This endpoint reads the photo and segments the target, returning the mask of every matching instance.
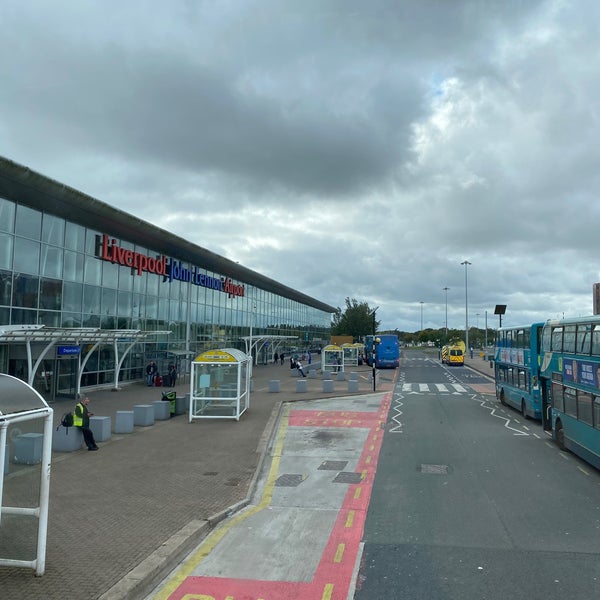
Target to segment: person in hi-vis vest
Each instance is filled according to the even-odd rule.
[[[81,430],[84,440],[89,451],[99,450],[94,439],[93,433],[89,427],[89,417],[93,414],[88,411],[89,398],[85,396],[76,404],[73,419],[73,425]]]

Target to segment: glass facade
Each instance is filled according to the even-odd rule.
[[[231,294],[204,284],[213,280],[222,282],[223,274],[207,271],[200,265],[187,264],[176,256],[164,257],[165,261],[175,261],[194,274],[195,281],[173,278],[130,266],[135,257],[157,258],[160,252],[119,239],[115,240],[123,264],[101,258],[99,249],[104,233],[0,197],[0,325],[42,324],[51,327],[84,327],[172,332],[139,344],[128,354],[119,375],[119,381],[143,380],[146,361],[155,359],[163,373],[173,353],[187,351],[195,356],[208,349],[230,347],[245,350],[242,337],[249,335],[252,325],[253,336],[266,335],[295,336],[288,347],[320,346],[330,335],[331,316],[328,312],[256,287],[250,282],[232,282],[234,286],[243,286],[243,293]],[[97,348],[88,362],[81,386],[109,385],[113,379],[114,349],[105,345]],[[0,343],[0,371],[26,379],[25,345]],[[65,364],[53,364],[54,359],[48,359],[36,375],[36,387],[47,394],[51,376],[58,377]]]

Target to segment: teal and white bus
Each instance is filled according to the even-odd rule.
[[[544,429],[552,429],[553,437],[561,449],[568,449],[600,470],[600,315],[585,318],[550,320],[544,324],[542,335],[542,360],[540,370],[542,394],[542,412]]]
[[[497,333],[497,338],[494,356],[496,396],[503,405],[509,405],[519,410],[525,418],[542,419],[542,406],[539,376],[539,368],[541,363],[540,352],[541,334],[544,323],[535,323],[529,326],[500,328]]]

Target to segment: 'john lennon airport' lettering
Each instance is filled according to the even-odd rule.
[[[246,288],[241,284],[235,284],[229,277],[213,277],[201,272],[199,268],[195,266],[191,269],[183,266],[182,262],[163,256],[150,257],[134,251],[121,248],[117,243],[117,239],[109,239],[108,235],[97,236],[96,255],[103,260],[129,267],[138,275],[147,272],[163,276],[163,281],[182,281],[226,293],[231,297],[239,296],[244,297]]]

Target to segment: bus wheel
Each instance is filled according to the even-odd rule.
[[[556,425],[556,433],[555,431],[557,445],[559,446],[560,450],[565,451],[566,451],[565,441],[564,436],[564,430],[561,422],[557,420]]]
[[[500,392],[500,401],[502,405],[506,406],[506,404],[504,391],[503,388]]]
[[[525,420],[529,419],[526,408],[526,404],[524,400],[522,398],[521,407],[521,413]]]

